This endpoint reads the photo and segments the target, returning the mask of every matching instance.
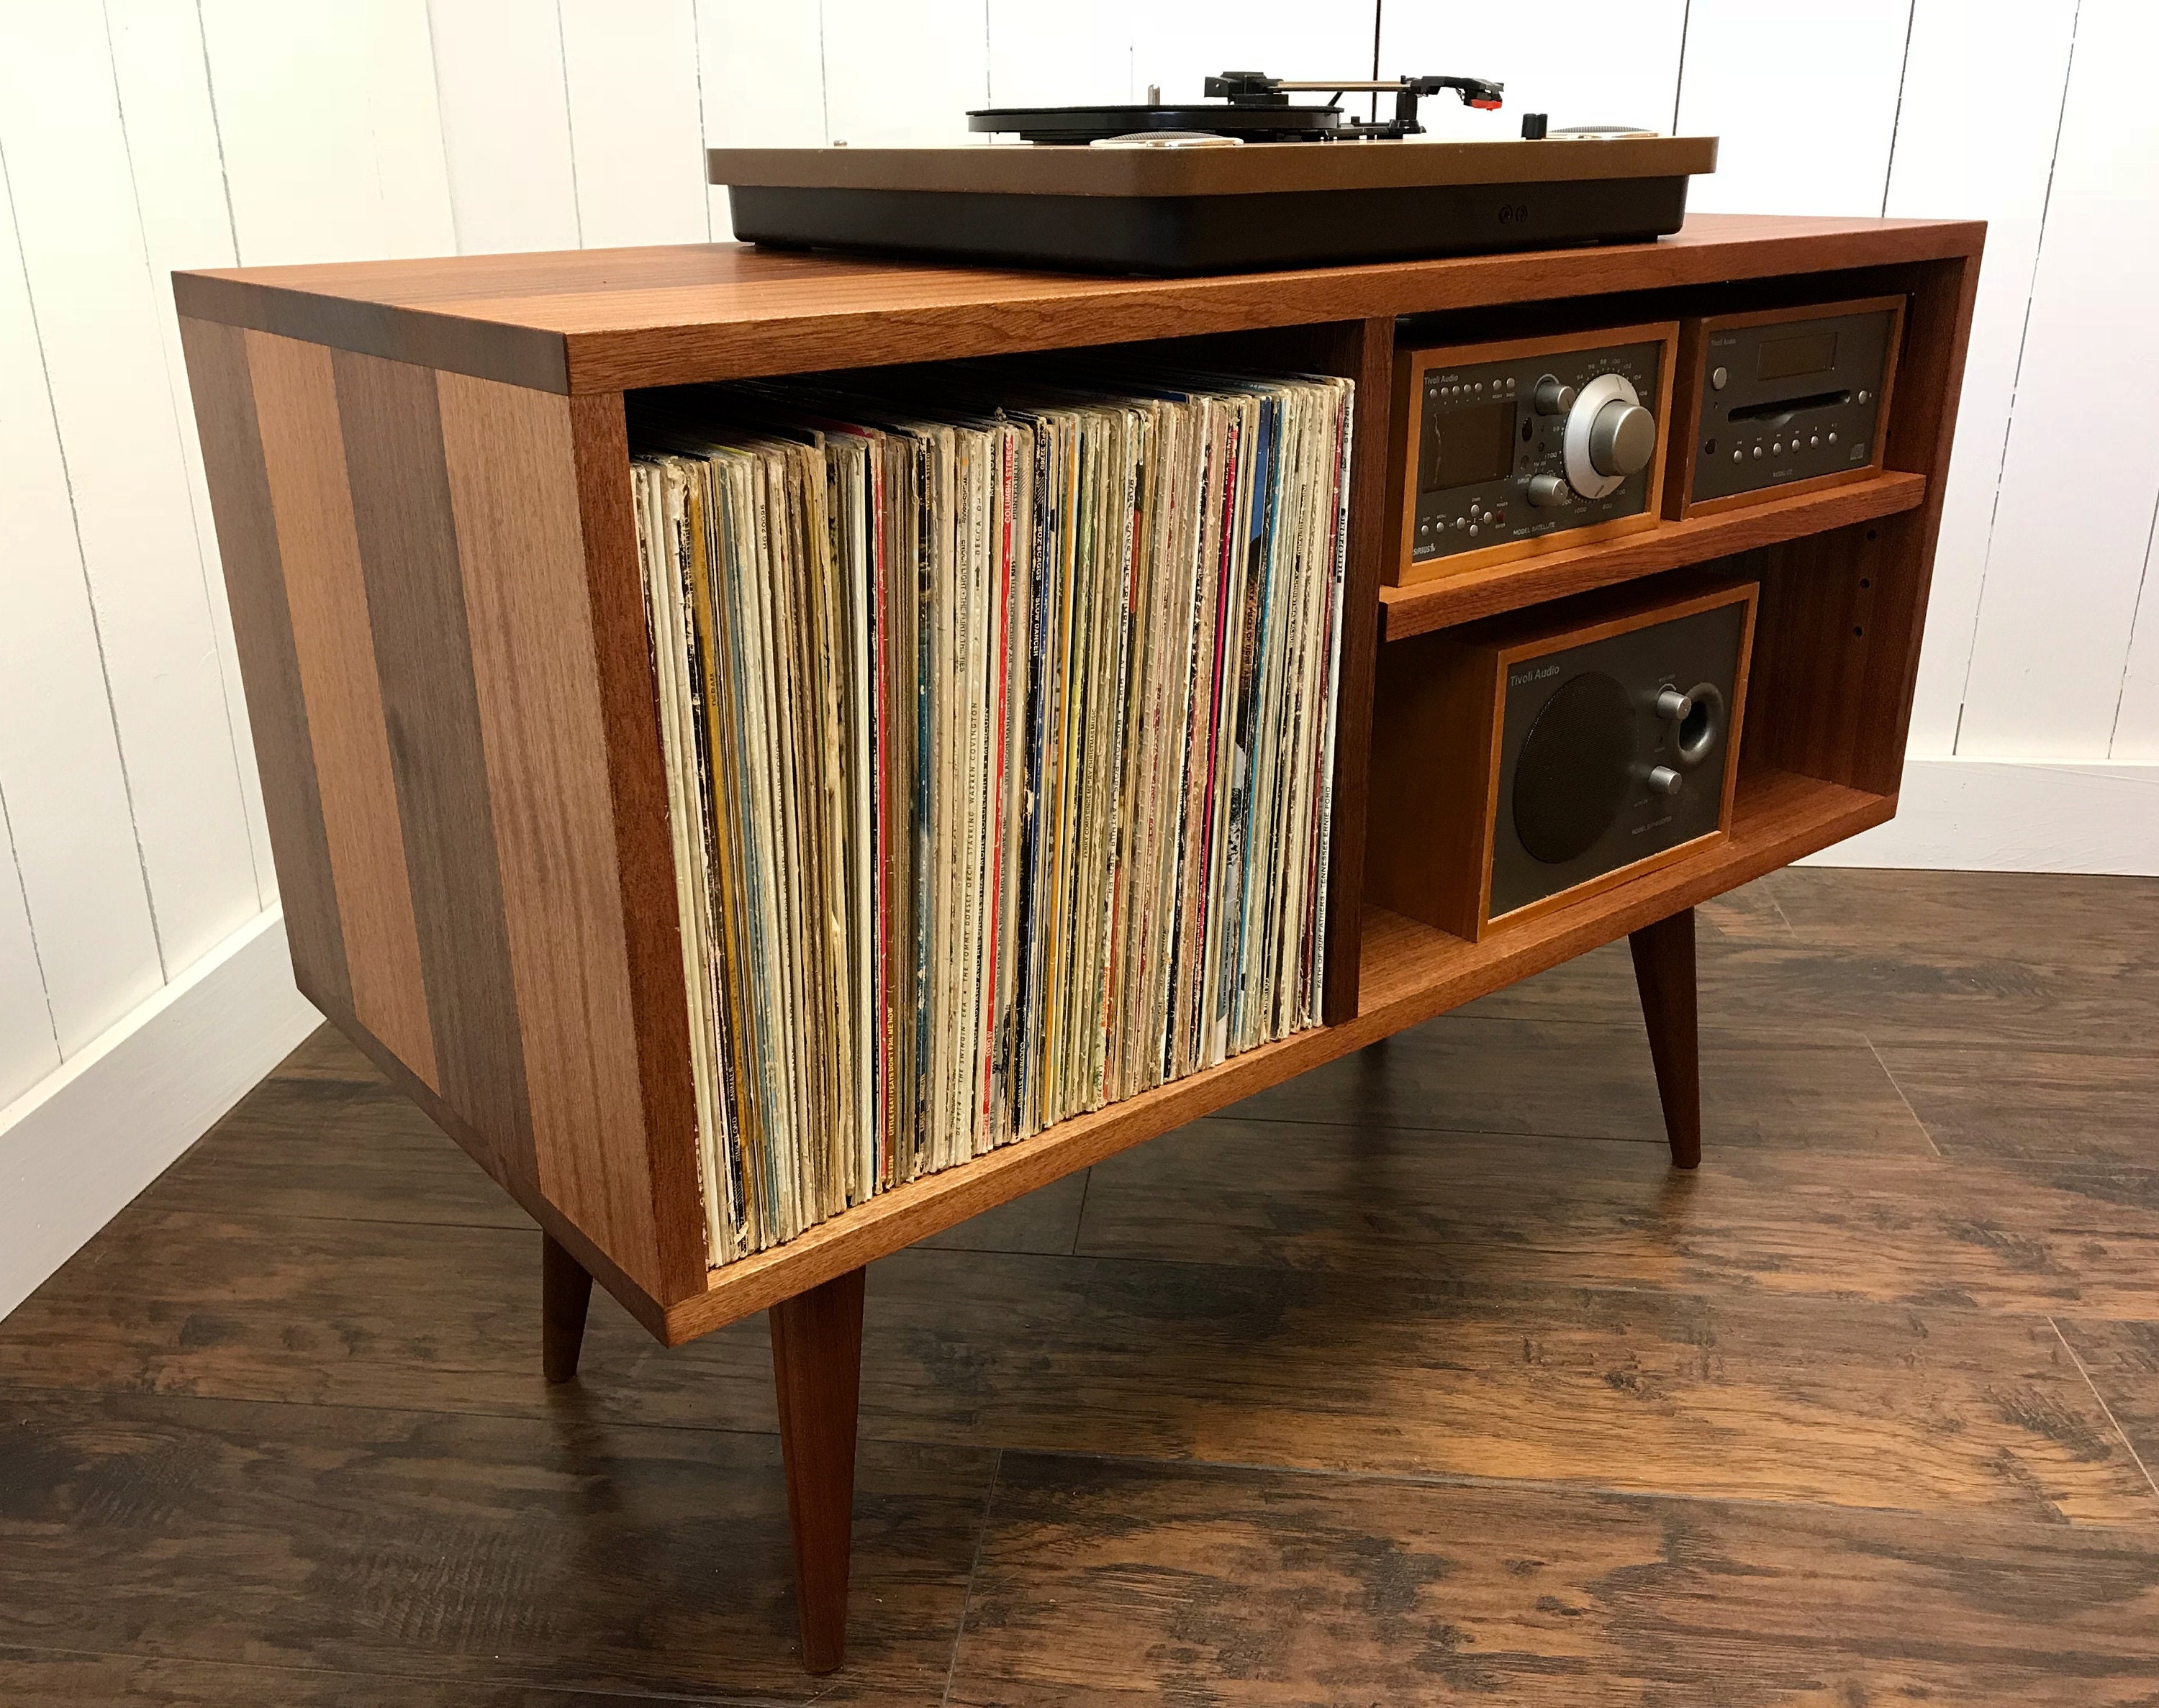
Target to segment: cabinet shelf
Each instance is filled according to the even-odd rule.
[[[1384,640],[1397,640],[1553,599],[1913,510],[1924,502],[1928,481],[1918,474],[1891,472],[1849,484],[1682,521],[1668,521],[1631,536],[1380,590]]]

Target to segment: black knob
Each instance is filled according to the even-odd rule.
[[[1577,396],[1576,388],[1563,383],[1554,375],[1547,375],[1540,378],[1535,387],[1533,396],[1535,408],[1540,415],[1564,415],[1571,408]]]
[[[1524,139],[1533,140],[1545,139],[1547,136],[1548,115],[1542,113],[1525,113],[1522,119],[1521,135]]]

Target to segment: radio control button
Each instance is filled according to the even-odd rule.
[[[1529,503],[1534,507],[1546,508],[1557,506],[1569,502],[1573,495],[1569,484],[1562,477],[1549,474],[1540,474],[1533,477],[1528,483],[1526,494]]]
[[[1576,396],[1576,388],[1562,383],[1556,377],[1548,375],[1538,380],[1533,396],[1534,406],[1540,415],[1564,415],[1572,407]]]
[[[1470,523],[1468,527],[1467,531],[1468,536],[1473,538],[1478,536],[1479,530],[1478,525],[1474,523]]]
[[[1631,476],[1646,466],[1656,449],[1657,431],[1654,417],[1639,404],[1613,399],[1600,409],[1590,427],[1588,454],[1591,465],[1598,474],[1607,476]]]

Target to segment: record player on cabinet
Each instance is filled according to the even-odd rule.
[[[1501,106],[1502,85],[1469,76],[1419,76],[1383,80],[1290,81],[1250,71],[1208,78],[1204,102],[983,109],[967,116],[976,134],[1019,139],[991,147],[729,148],[707,151],[709,182],[727,187],[734,235],[764,246],[857,249],[1100,271],[1182,274],[1343,264],[1441,255],[1650,241],[1680,229],[1690,175],[1715,169],[1716,138],[1665,137],[1623,126],[1548,132],[1542,115],[1530,115],[1519,138],[1420,141],[1419,99],[1451,92],[1482,111]],[[1392,117],[1365,121],[1344,112],[1342,99],[1351,93],[1393,94]]]

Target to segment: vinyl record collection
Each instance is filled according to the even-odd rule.
[[[939,368],[875,390],[742,385],[642,395],[632,405],[633,479],[674,836],[711,1254],[716,1264],[775,1245],[871,1195],[1317,1023],[1327,946],[1323,923],[1354,386],[1331,377],[1255,378],[1105,365]]]

